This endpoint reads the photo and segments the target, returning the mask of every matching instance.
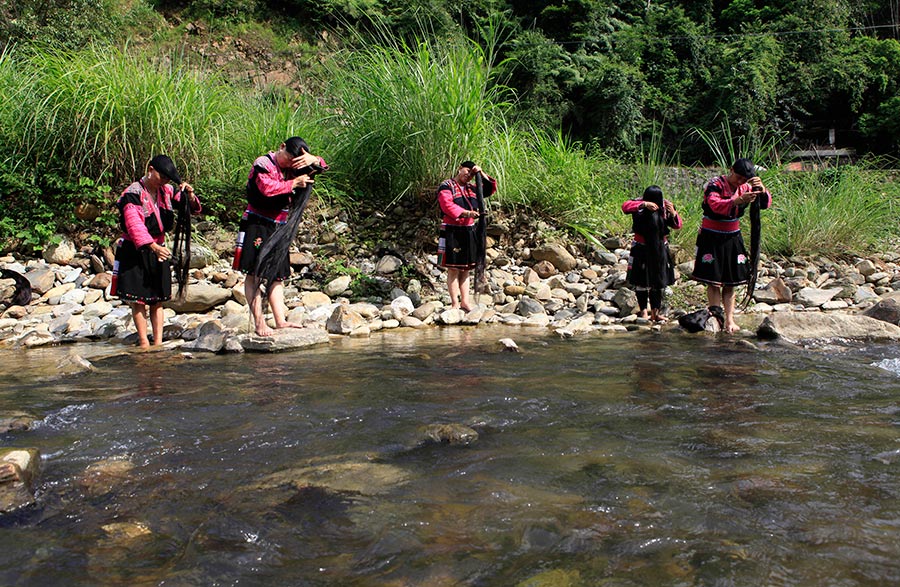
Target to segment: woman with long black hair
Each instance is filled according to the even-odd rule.
[[[655,322],[665,322],[666,318],[661,313],[663,293],[664,289],[675,282],[674,269],[669,250],[667,236],[672,229],[681,229],[682,220],[671,201],[664,199],[660,186],[653,185],[646,188],[641,198],[624,202],[622,206],[623,213],[632,214],[634,238],[628,264],[627,280],[636,289],[641,318],[648,318],[647,309],[648,301],[650,306],[650,319]]]
[[[149,163],[143,177],[126,188],[117,201],[123,235],[118,244],[110,293],[119,297],[130,305],[141,348],[149,347],[147,314],[148,307],[154,345],[162,344],[163,328],[163,303],[171,298],[172,282],[171,260],[173,255],[165,243],[165,233],[173,229],[177,220],[173,204],[178,205],[181,226],[190,220],[182,216],[200,213],[201,205],[191,186],[182,181],[173,161],[166,155],[156,155]],[[179,277],[180,289],[185,285]],[[170,183],[178,185],[177,191]],[[190,259],[180,259],[186,264]]]
[[[696,242],[697,249],[692,278],[707,285],[707,294],[710,310],[721,308],[724,315],[723,329],[730,334],[740,329],[734,320],[735,300],[735,287],[755,280],[755,262],[758,258],[759,248],[759,210],[770,208],[773,198],[756,173],[756,167],[750,159],[740,158],[735,161],[727,174],[718,176],[708,181],[704,189],[703,218]],[[754,229],[755,251],[751,254],[746,250],[741,232],[740,217],[751,207]]]
[[[245,293],[254,323],[255,333],[260,336],[270,336],[273,332],[266,322],[262,307],[261,288],[265,287],[267,300],[271,309],[276,329],[302,326],[287,321],[284,300],[283,280],[290,276],[289,245],[295,236],[282,227],[291,227],[296,231],[296,223],[290,222],[291,217],[298,220],[308,199],[315,171],[328,168],[323,159],[311,153],[307,144],[301,137],[291,137],[281,144],[278,150],[259,157],[255,161],[248,177],[247,190],[248,205],[241,219],[232,267],[246,273]]]
[[[476,219],[483,218],[483,197],[490,197],[498,189],[496,180],[483,173],[482,169],[472,161],[466,160],[461,163],[455,176],[442,182],[438,189],[438,202],[443,215],[439,238],[438,253],[439,265],[447,269],[447,285],[452,309],[461,309],[467,312],[473,308],[469,298],[469,279],[471,270],[476,268],[480,257],[483,264],[484,248],[478,243],[484,241],[477,233]],[[479,184],[483,193],[479,194],[477,188],[470,183],[478,176]]]

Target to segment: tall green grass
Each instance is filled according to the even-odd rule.
[[[371,200],[389,202],[407,195],[432,194],[440,181],[454,173],[460,161],[471,158],[489,170],[488,146],[495,128],[503,123],[503,89],[491,83],[489,63],[480,47],[461,37],[420,41],[408,44],[384,33],[377,44],[369,44],[361,49],[340,53],[331,69],[332,78],[328,90],[334,114],[326,123],[332,132],[331,156],[335,164],[335,175]]]
[[[157,152],[169,153],[181,167],[191,170],[191,175],[221,173],[225,163],[222,146],[227,136],[228,121],[239,115],[227,87],[193,71],[176,56],[157,59],[138,51],[126,51],[108,47],[96,47],[85,51],[63,51],[35,48],[20,61],[27,74],[25,89],[33,98],[32,108],[23,112],[18,124],[22,135],[19,147],[23,163],[29,166],[40,160],[54,161],[71,175],[108,176],[119,182],[140,172],[147,161]]]
[[[52,172],[68,178],[103,178],[113,187],[125,185],[141,174],[152,155],[165,152],[174,159],[185,179],[215,189],[214,196],[243,195],[242,187],[252,161],[294,134],[302,135],[314,146],[322,147],[319,121],[308,114],[312,97],[298,100],[243,90],[187,61],[179,54],[154,55],[132,48],[95,47],[82,51],[64,51],[38,47],[17,55],[10,51],[0,55],[0,86],[11,99],[0,108],[0,135],[9,137],[6,146],[11,170],[27,173],[33,169]],[[210,210],[225,213],[225,205],[212,198]],[[227,197],[227,206],[237,205]]]
[[[896,182],[886,183],[884,173],[863,165],[847,165],[836,168],[812,172],[784,172],[767,174],[765,181],[775,200],[775,207],[764,215],[763,246],[768,253],[782,255],[815,254],[838,256],[884,247],[888,239],[898,235],[897,212],[900,207],[900,186]]]

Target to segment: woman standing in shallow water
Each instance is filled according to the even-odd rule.
[[[626,201],[622,206],[622,212],[632,215],[634,238],[628,264],[627,280],[635,288],[640,310],[640,317],[647,318],[647,306],[649,300],[650,310],[650,319],[655,322],[665,322],[666,318],[661,313],[663,290],[675,282],[674,268],[669,251],[667,236],[671,229],[681,229],[682,220],[671,201],[663,199],[662,189],[658,186],[654,185],[647,188],[640,199]]]
[[[749,282],[751,269],[750,257],[745,247],[740,228],[740,218],[751,203],[758,199],[760,210],[771,207],[772,197],[756,173],[755,165],[747,158],[736,159],[728,174],[712,178],[705,186],[702,208],[704,214],[696,242],[697,248],[692,279],[706,284],[709,308],[723,307],[725,319],[723,329],[730,333],[740,330],[734,320],[735,298],[735,287]]]
[[[130,305],[141,348],[149,348],[147,308],[155,346],[161,345],[163,337],[163,312],[162,303],[171,299],[172,279],[170,259],[173,253],[165,246],[165,233],[173,228],[175,219],[172,202],[180,202],[182,197],[188,197],[192,214],[198,214],[202,207],[190,184],[183,183],[172,160],[166,155],[158,155],[149,162],[145,175],[125,189],[117,202],[123,234],[118,243],[110,293],[119,297]],[[174,190],[170,182],[178,184],[178,191]]]
[[[447,269],[447,282],[451,308],[468,311],[473,308],[469,298],[469,276],[477,261],[476,254],[477,248],[475,230],[475,221],[479,217],[478,206],[478,198],[474,188],[470,182],[480,173],[486,185],[484,196],[489,197],[497,190],[497,181],[483,173],[480,167],[473,162],[468,160],[461,163],[455,176],[441,183],[438,189],[438,202],[443,214],[438,247],[438,264]]]

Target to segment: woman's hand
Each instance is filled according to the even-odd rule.
[[[292,168],[296,169],[300,169],[309,166],[314,165],[318,165],[320,161],[319,157],[316,156],[308,152],[303,152],[302,154],[294,158],[292,162]]]
[[[660,208],[659,207],[656,203],[648,201],[644,201],[641,205],[641,208],[652,212],[657,210]]]
[[[676,215],[676,211],[674,205],[671,201],[665,200],[664,201],[664,205],[667,215],[673,216]]]
[[[180,185],[179,189],[183,194],[187,194],[190,202],[193,206],[199,204],[199,200],[195,194],[192,186],[185,182]]]
[[[479,213],[478,211],[470,210],[465,210],[460,214],[459,218],[477,218],[479,217]]]
[[[156,243],[151,243],[150,248],[151,252],[155,254],[160,262],[167,260],[171,257],[171,252],[164,246],[160,245]]]
[[[304,174],[297,177],[292,180],[292,188],[295,189],[300,188],[304,188],[308,185],[314,183],[314,180],[311,179],[309,175]]]

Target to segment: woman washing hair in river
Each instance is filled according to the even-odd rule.
[[[655,322],[665,322],[666,318],[661,313],[663,289],[675,282],[674,269],[668,247],[667,236],[671,229],[681,229],[682,221],[676,210],[673,203],[664,199],[660,186],[654,185],[646,188],[641,199],[628,200],[622,204],[623,213],[632,214],[634,238],[628,264],[627,280],[635,288],[640,310],[640,317],[647,318],[647,306],[649,300],[650,310],[650,319]]]

